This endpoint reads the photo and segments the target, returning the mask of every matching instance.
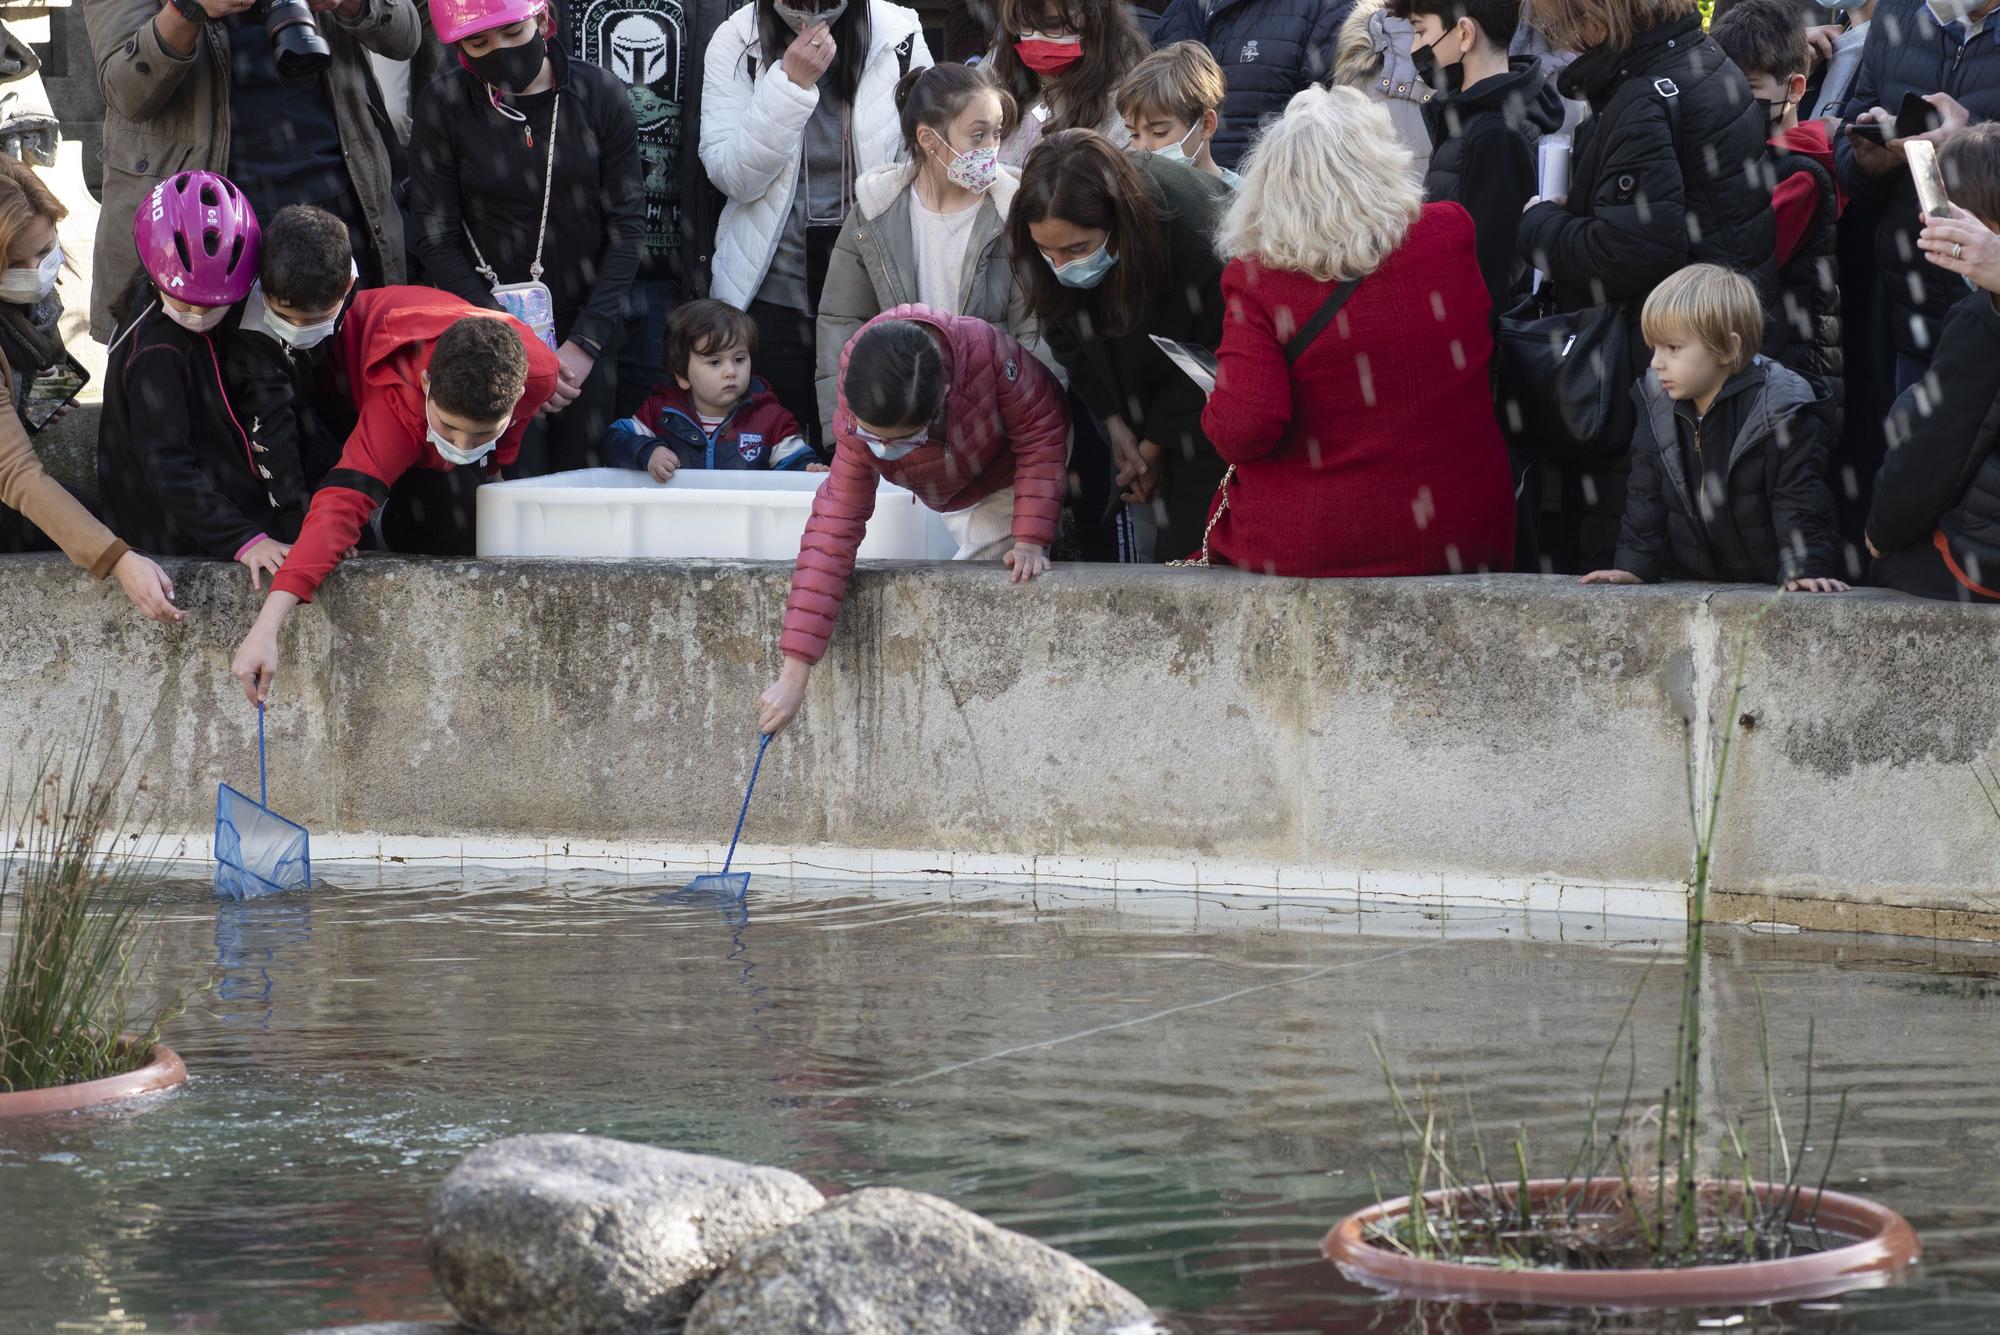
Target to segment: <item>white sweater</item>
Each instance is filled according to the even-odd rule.
[[[799,88],[779,66],[767,66],[762,58],[753,3],[734,12],[714,33],[706,52],[698,155],[712,183],[728,200],[719,218],[712,264],[711,296],[746,309],[767,275],[792,206],[806,127],[818,103],[819,88]],[[901,160],[906,155],[893,94],[902,69],[896,48],[909,42],[909,69],[932,65],[916,11],[882,0],[870,0],[871,45],[854,98],[850,131],[857,175]]]

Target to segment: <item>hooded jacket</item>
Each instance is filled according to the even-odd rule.
[[[524,325],[503,314],[475,307],[452,295],[428,288],[388,287],[357,294],[335,333],[337,359],[358,417],[338,461],[314,496],[297,540],[270,587],[310,602],[318,586],[355,544],[375,509],[387,500],[391,487],[412,467],[446,471],[454,467],[429,443],[424,380],[438,337],[455,322],[469,316],[506,320],[520,339],[528,360],[526,387],[487,467],[489,475],[516,459],[526,427],[553,392],[559,375],[556,354]]]
[[[879,461],[858,437],[843,389],[831,424],[837,446],[829,475],[817,492],[802,541],[787,606],[781,648],[787,656],[817,664],[830,640],[881,479],[906,488],[935,511],[958,512],[1007,487],[1014,488],[1013,533],[1016,542],[1046,547],[1055,539],[1065,490],[1069,422],[1064,393],[1054,376],[1010,336],[984,320],[937,312],[922,306],[901,306],[868,321],[915,320],[930,325],[943,344],[948,387],[940,428],[934,423],[932,440],[899,460]],[[844,379],[851,340],[840,364]]]
[[[115,329],[111,308],[139,266],[131,222],[146,194],[163,178],[188,169],[227,172],[230,160],[230,42],[221,24],[206,25],[194,52],[178,53],[164,45],[154,21],[161,8],[157,0],[93,0],[82,9],[105,108],[101,207],[92,262],[91,333],[107,341]],[[424,25],[413,0],[369,0],[361,16],[351,22],[331,11],[318,16],[318,28],[334,55],[326,76],[347,169],[372,234],[374,251],[387,283],[401,283],[406,273],[404,227],[395,197],[389,147],[395,136],[375,108],[366,52],[400,60],[416,54]]]
[[[1947,314],[1928,375],[1898,397],[1887,424],[1888,452],[1875,482],[1867,536],[1885,554],[1920,545],[1937,545],[1955,568],[1954,576],[1990,591],[2000,586],[2000,386],[2000,314],[1991,295],[1982,290],[1964,298]]]
[[[1895,115],[1906,94],[1947,93],[1968,109],[1972,123],[2000,119],[2000,15],[1989,15],[1981,32],[1967,41],[1962,23],[1941,26],[1925,0],[1879,0],[1870,22],[1853,88],[1839,114],[1844,122],[1879,106]],[[1876,217],[1875,248],[1881,290],[1888,294],[1891,335],[1898,350],[1926,359],[1937,345],[1944,317],[1966,293],[1959,276],[1928,261],[1916,245],[1923,221],[1912,176],[1900,166],[1877,177],[1859,169],[1849,137],[1844,132],[1835,139],[1834,152],[1841,184],[1856,200],[1864,202]]]
[[[1537,193],[1536,146],[1542,135],[1558,131],[1564,122],[1563,102],[1536,58],[1526,56],[1510,59],[1508,71],[1431,101],[1422,108],[1433,151],[1424,181],[1425,197],[1430,202],[1456,202],[1466,209],[1474,221],[1479,264],[1497,315],[1509,308],[1509,295],[1525,267],[1517,255],[1516,240],[1524,205]]]
[[[1778,224],[1778,258],[1782,325],[1774,354],[1781,363],[1800,373],[1832,399],[1838,416],[1845,399],[1841,299],[1838,270],[1838,220],[1846,204],[1833,173],[1832,151],[1823,122],[1806,122],[1771,142],[1774,213]]]
[[[828,266],[816,321],[817,384],[821,421],[831,421],[837,404],[839,369],[846,344],[861,327],[881,311],[917,302],[919,294],[911,199],[916,166],[905,162],[864,176],[855,185],[855,208],[843,226]],[[977,207],[953,313],[985,320],[1005,329],[1029,351],[1046,360],[1037,323],[1014,274],[1005,223],[1020,180],[1014,169],[1003,167]]]
[[[1691,405],[1670,399],[1651,370],[1632,390],[1639,416],[1632,449],[1632,472],[1615,565],[1649,582],[1672,579],[1776,585],[1793,578],[1837,575],[1834,502],[1824,476],[1834,427],[1832,403],[1795,372],[1761,357],[1725,382],[1705,419],[1695,419]],[[1726,450],[1724,495],[1704,513],[1700,495],[1704,478],[1690,475],[1685,456],[1692,452],[1712,458],[1716,449]]]
[[[764,380],[752,377],[748,391],[712,433],[703,429],[689,392],[671,381],[657,382],[634,416],[612,424],[601,445],[609,466],[645,470],[653,450],[662,446],[672,449],[680,468],[738,471],[799,468],[819,458],[803,439],[797,419],[782,405]]]
[[[718,220],[711,275],[711,296],[746,310],[768,274],[793,205],[806,129],[821,96],[820,87],[800,88],[779,68],[764,64],[754,3],[737,10],[711,38],[706,49],[700,125],[700,160],[713,186],[727,198]],[[905,145],[892,90],[904,71],[933,64],[915,11],[883,0],[865,0],[870,6],[870,47],[853,99],[849,136],[856,177],[900,160]]]
[[[533,147],[524,144],[523,125],[502,116],[490,102],[486,85],[466,67],[450,68],[416,98],[410,149],[412,204],[419,232],[417,247],[429,282],[475,305],[499,310],[491,285],[478,271],[467,231],[502,283],[526,282],[539,249],[553,303],[557,338],[584,340],[601,352],[621,340],[627,294],[639,270],[646,224],[636,124],[625,86],[604,69],[571,59],[563,47],[548,48],[559,106],[538,95],[530,120]],[[554,180],[548,191],[546,227],[542,219],[545,177],[550,165],[550,106],[555,117]]]
[[[226,324],[209,334],[190,331],[165,317],[156,298],[136,316],[109,358],[97,450],[98,492],[109,526],[131,546],[158,554],[232,560],[261,538],[291,541],[304,516],[306,490],[297,454],[274,454],[252,437],[225,390],[222,344],[232,337]]]
[[[1151,37],[1156,50],[1186,39],[1200,42],[1208,47],[1225,75],[1227,92],[1220,113],[1221,124],[1212,143],[1213,157],[1223,166],[1234,170],[1263,121],[1281,114],[1291,97],[1310,83],[1325,83],[1331,77],[1335,41],[1355,0],[1216,0],[1206,8],[1202,0],[1172,0]]]
[[[1522,260],[1553,277],[1559,308],[1572,311],[1610,301],[1626,307],[1633,330],[1635,365],[1644,364],[1637,332],[1639,309],[1656,284],[1689,263],[1712,262],[1748,275],[1765,305],[1768,341],[1774,338],[1778,315],[1775,223],[1765,171],[1766,121],[1741,72],[1702,31],[1699,13],[1642,29],[1625,50],[1597,47],[1574,60],[1557,80],[1562,95],[1587,97],[1593,113],[1576,132],[1567,202],[1545,201],[1528,210],[1521,220],[1518,246]]]

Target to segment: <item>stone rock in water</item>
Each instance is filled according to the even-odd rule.
[[[1158,1329],[1142,1300],[1072,1257],[933,1196],[892,1188],[869,1188],[835,1199],[799,1223],[751,1242],[714,1278],[689,1315],[685,1335],[1039,1335],[1138,1335]]]
[[[709,1278],[746,1243],[809,1215],[825,1198],[795,1173],[583,1135],[549,1134],[506,1138],[472,1152],[449,1173],[432,1201],[425,1248],[441,1291],[466,1324],[507,1335],[647,1335],[676,1327]]]

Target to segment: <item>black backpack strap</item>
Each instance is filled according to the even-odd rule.
[[[1330,293],[1312,317],[1285,346],[1285,356],[1288,364],[1295,364],[1338,313],[1357,288],[1361,279],[1345,280]]]
[[[905,38],[895,49],[898,65],[898,79],[908,74],[910,68],[913,52],[914,35]]]

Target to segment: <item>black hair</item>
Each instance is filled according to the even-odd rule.
[[[1073,129],[1045,136],[1028,155],[1007,222],[1013,268],[1030,308],[1045,327],[1086,314],[1095,333],[1117,337],[1134,331],[1146,317],[1166,276],[1168,215],[1163,197],[1129,154],[1092,129]],[[1061,285],[1034,240],[1031,227],[1054,217],[1080,228],[1103,230],[1118,262],[1097,289],[1080,290]]]
[[[429,366],[431,400],[443,411],[479,423],[493,422],[512,413],[525,389],[529,363],[514,321],[492,315],[472,315],[457,320],[436,341]]]
[[[924,324],[910,320],[890,320],[872,324],[858,336],[849,350],[841,388],[848,410],[856,420],[880,427],[916,426],[933,422],[942,404],[947,385],[947,369],[937,340]]]
[[[910,70],[899,81],[894,91],[894,103],[898,110],[902,134],[912,160],[921,162],[924,156],[917,141],[917,129],[927,126],[944,139],[949,125],[980,92],[997,94],[1001,107],[1000,135],[1004,138],[1013,129],[1016,108],[1012,96],[1003,89],[981,68],[957,64],[945,64]]]
[[[1421,15],[1435,15],[1448,29],[1462,18],[1470,18],[1492,44],[1504,51],[1509,48],[1521,20],[1521,0],[1390,0],[1385,7],[1393,17],[1408,19]]]
[[[347,292],[353,272],[352,243],[346,224],[333,214],[316,206],[296,204],[281,208],[263,231],[259,271],[265,295],[302,310],[321,311],[336,305]]]
[[[669,317],[663,341],[663,364],[667,372],[678,378],[686,378],[691,358],[696,355],[709,355],[741,344],[754,359],[758,343],[758,330],[754,319],[743,311],[719,300],[700,299],[679,304]]]
[[[852,106],[871,43],[870,0],[847,0],[845,9],[829,30],[837,51],[834,60],[823,78],[831,81],[829,89],[840,102]],[[756,16],[766,77],[785,77],[780,67],[787,50],[798,35],[777,15],[774,0],[756,0]],[[826,8],[828,0],[803,0],[799,7]]]
[[[1786,0],[1741,0],[1713,22],[1711,29],[1713,39],[1746,76],[1761,73],[1781,82],[1796,74],[1806,74],[1810,65],[1803,23],[1796,9]]]

